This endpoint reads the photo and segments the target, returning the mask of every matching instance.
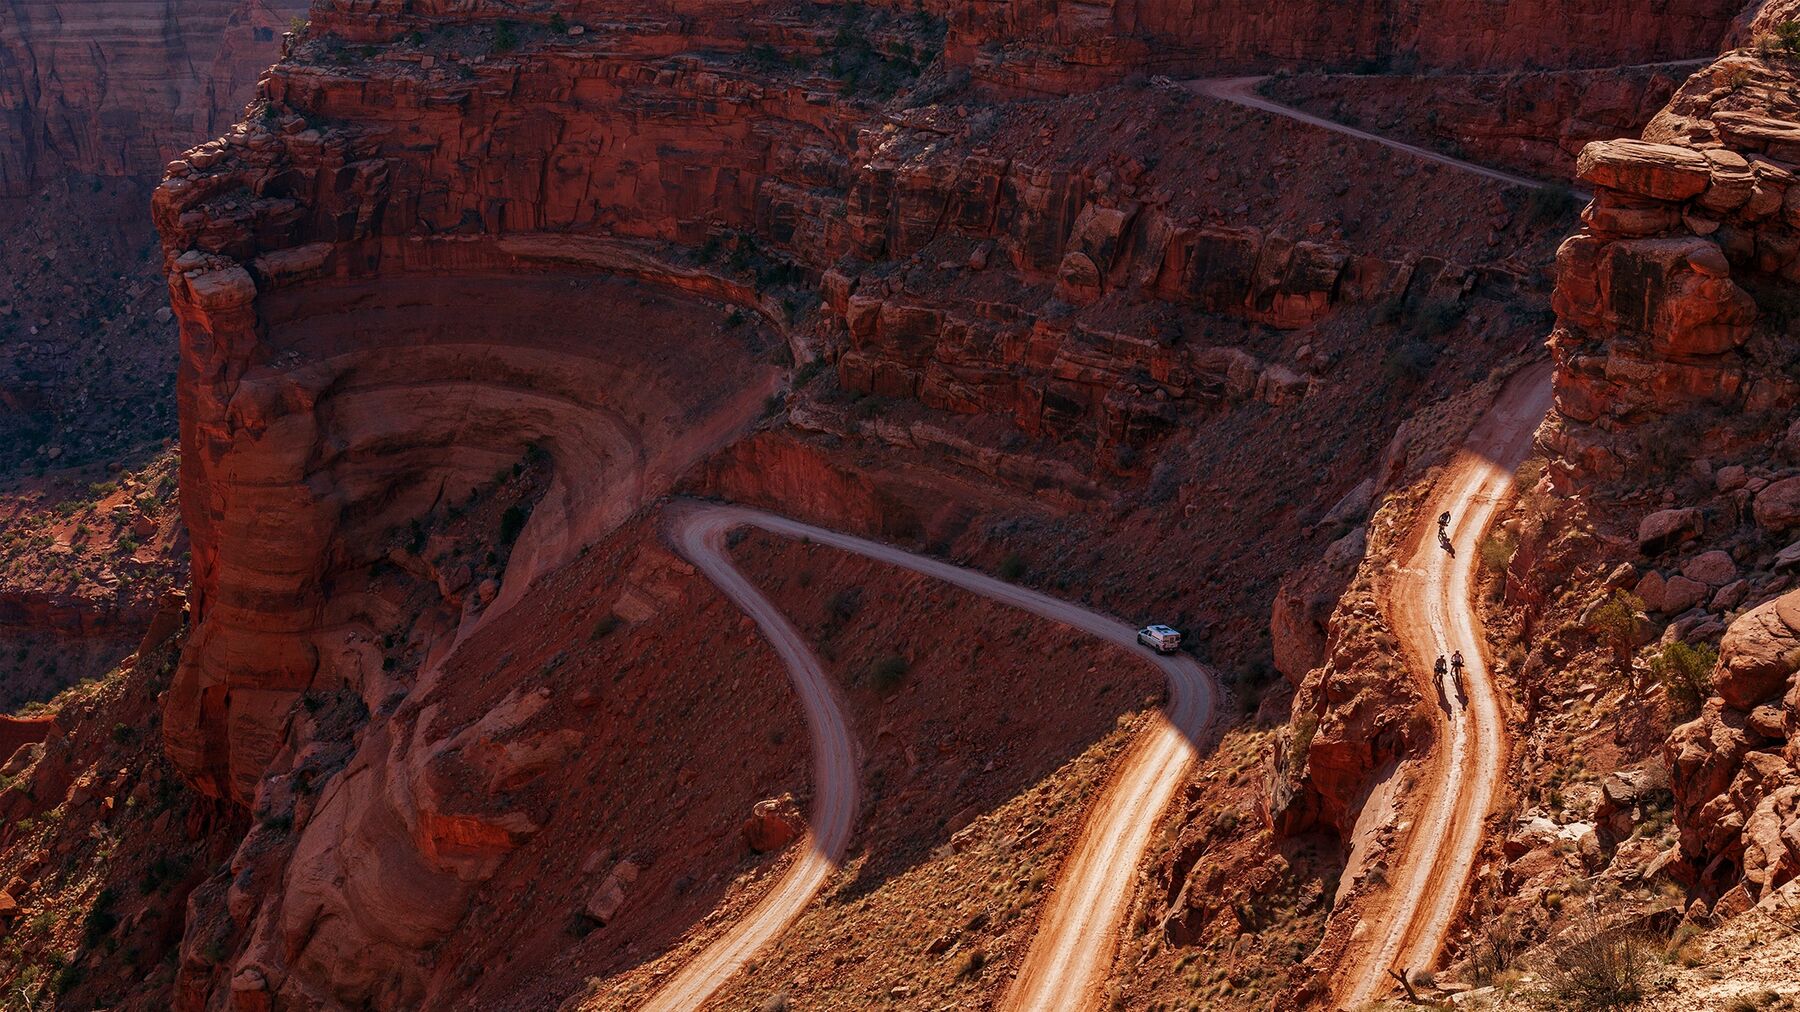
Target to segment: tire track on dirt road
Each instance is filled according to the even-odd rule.
[[[660,1012],[697,1009],[802,913],[844,857],[859,802],[859,757],[840,704],[815,655],[786,616],[738,571],[725,551],[725,536],[732,528],[752,526],[786,537],[805,539],[925,575],[1068,626],[1136,652],[1162,669],[1169,680],[1168,706],[1130,748],[1087,816],[1076,846],[1065,863],[1021,969],[1008,994],[1006,1007],[1037,1010],[1086,1008],[1097,1002],[1149,838],[1215,727],[1219,692],[1214,674],[1186,655],[1157,655],[1137,643],[1135,627],[1040,592],[891,546],[743,507],[683,500],[669,507],[668,530],[675,547],[754,620],[785,663],[805,709],[814,748],[815,797],[803,854],[750,912],[688,962],[640,1008]]]

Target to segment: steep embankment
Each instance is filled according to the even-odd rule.
[[[1391,148],[1414,157],[1510,185],[1533,189],[1542,189],[1551,184],[1452,156],[1387,136],[1373,133],[1288,106],[1259,94],[1259,86],[1269,79],[1260,77],[1190,81],[1185,85],[1199,94],[1271,113],[1311,126],[1343,134]]]
[[[1298,74],[1273,78],[1260,89],[1270,97],[1335,121],[1552,182],[1565,184],[1574,178],[1576,156],[1587,143],[1637,135],[1695,69],[1710,62],[1711,58],[1573,70],[1531,68],[1483,73],[1369,74]]]

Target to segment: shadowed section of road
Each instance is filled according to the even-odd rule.
[[[1565,184],[1534,179],[1459,159],[1430,149],[1352,127],[1281,103],[1260,94],[1255,90],[1267,77],[1242,77],[1238,78],[1202,79],[1184,82],[1182,86],[1197,94],[1270,113],[1305,124],[1382,145],[1428,161],[1511,185],[1533,189],[1562,189]],[[1580,191],[1574,191],[1584,199],[1592,196]]]
[[[1415,670],[1431,672],[1435,659],[1460,651],[1466,662],[1463,693],[1447,676],[1433,694],[1447,701],[1441,747],[1423,760],[1411,829],[1389,877],[1392,886],[1364,916],[1371,928],[1344,954],[1334,991],[1335,1008],[1353,1009],[1382,994],[1392,982],[1387,969],[1424,970],[1434,964],[1466,889],[1480,849],[1484,823],[1496,797],[1505,759],[1506,739],[1498,697],[1483,658],[1483,641],[1470,599],[1480,542],[1512,483],[1512,470],[1527,454],[1533,433],[1551,403],[1547,367],[1534,367],[1514,376],[1439,482],[1439,489],[1420,515],[1422,523],[1434,523],[1441,512],[1450,512],[1449,536],[1456,554],[1445,553],[1434,535],[1419,535],[1417,552],[1395,582],[1390,614]]]
[[[675,547],[757,623],[786,665],[804,707],[813,744],[815,792],[810,833],[796,862],[747,915],[685,965],[640,1008],[660,1012],[696,1009],[799,916],[843,858],[858,805],[858,755],[841,706],[816,656],[787,618],[733,566],[724,548],[727,531],[749,525],[780,535],[807,540],[929,576],[1082,631],[1134,651],[1161,668],[1169,680],[1169,706],[1131,748],[1088,817],[1074,851],[1066,863],[1026,960],[1008,995],[1008,1006],[1033,1010],[1087,1008],[1097,999],[1149,837],[1213,728],[1219,694],[1213,674],[1186,655],[1160,656],[1137,643],[1135,627],[1039,592],[891,546],[742,507],[681,500],[669,509],[668,530]]]

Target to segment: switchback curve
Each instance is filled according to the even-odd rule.
[[[657,1012],[697,1009],[806,908],[844,856],[858,804],[858,754],[840,704],[815,655],[789,620],[734,567],[723,547],[726,532],[750,525],[786,537],[804,539],[920,573],[1077,629],[1133,651],[1158,665],[1169,679],[1168,707],[1128,752],[1088,816],[1005,1004],[1024,1009],[1073,1009],[1091,1006],[1107,973],[1138,867],[1156,825],[1214,727],[1219,692],[1214,674],[1186,655],[1160,656],[1138,645],[1134,626],[1000,579],[887,545],[743,507],[683,500],[669,508],[668,529],[676,548],[755,621],[786,664],[804,706],[814,746],[815,800],[803,854],[748,914],[686,964],[640,1008]]]

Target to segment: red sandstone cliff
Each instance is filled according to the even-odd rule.
[[[107,0],[103,2],[60,2],[56,0],[9,0],[0,25],[0,200],[30,195],[46,181],[64,173],[141,178],[153,176],[166,161],[198,139],[216,134],[240,116],[259,75],[275,57],[278,36],[306,5],[300,0]]]

